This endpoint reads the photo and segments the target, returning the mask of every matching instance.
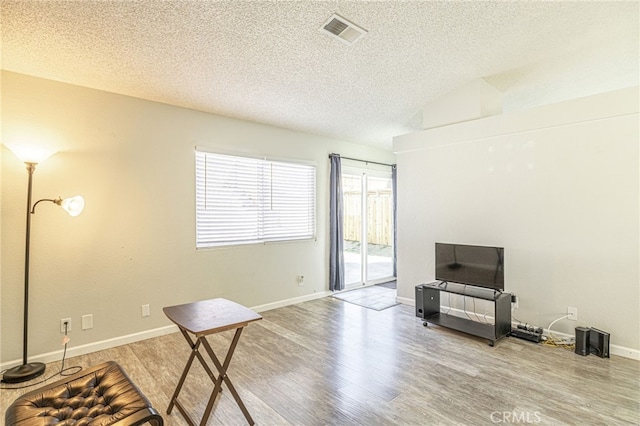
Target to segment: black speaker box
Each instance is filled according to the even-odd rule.
[[[415,286],[415,300],[416,316],[420,318],[424,318],[423,314],[424,310],[423,297],[423,291],[422,284]]]
[[[589,340],[590,352],[603,358],[610,358],[609,350],[610,342],[609,343],[610,337],[609,333],[593,328],[590,328],[589,333]]]
[[[585,356],[590,354],[590,329],[585,327],[575,327],[575,353],[580,355]]]

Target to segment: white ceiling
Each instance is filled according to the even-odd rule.
[[[530,1],[508,2],[383,1],[165,1],[153,0],[109,1],[1,1],[2,68],[6,70],[331,137],[390,149],[392,137],[419,129],[421,108],[438,97],[481,77],[504,93],[504,110],[509,111],[639,85],[639,2],[566,2]],[[349,46],[319,30],[334,12],[369,31],[367,35]]]

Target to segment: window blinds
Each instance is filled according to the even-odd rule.
[[[315,238],[315,225],[316,171],[313,165],[225,155],[196,150],[196,247],[201,248],[228,245]]]

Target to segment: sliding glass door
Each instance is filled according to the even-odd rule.
[[[347,287],[385,282],[393,279],[393,203],[391,173],[366,171],[348,167],[344,167],[342,176],[344,203],[344,239],[345,283]]]

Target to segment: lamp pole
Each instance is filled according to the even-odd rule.
[[[29,282],[30,237],[31,219],[32,182],[34,172],[35,171],[36,163],[26,162],[28,174],[27,210],[26,217],[26,231],[25,254],[24,290],[24,307],[23,330],[23,365],[27,365],[28,328]]]
[[[32,363],[28,363],[27,359],[28,349],[28,317],[29,295],[29,267],[30,245],[31,211],[32,189],[32,183],[33,175],[37,163],[29,162],[25,162],[28,173],[28,187],[27,200],[26,223],[25,263],[24,284],[24,306],[23,329],[23,364],[8,370],[4,373],[2,381],[8,383],[17,383],[30,380],[43,374],[45,370],[45,364],[37,362]]]

